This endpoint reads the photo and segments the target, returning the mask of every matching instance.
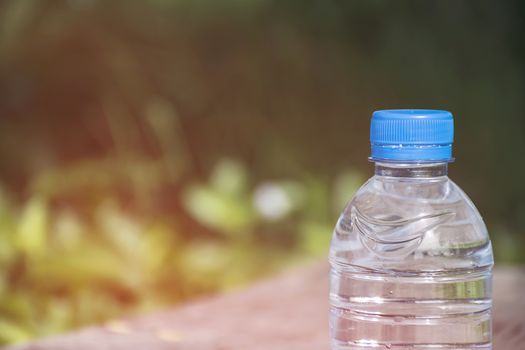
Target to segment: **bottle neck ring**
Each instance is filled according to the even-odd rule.
[[[424,163],[409,163],[387,162],[375,162],[375,175],[379,176],[411,178],[429,178],[447,176],[448,170],[448,162]]]

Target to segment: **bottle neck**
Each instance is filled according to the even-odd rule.
[[[447,176],[448,170],[448,162],[424,163],[415,164],[413,163],[381,162],[375,162],[375,175],[380,176],[410,178],[432,178],[436,177]]]

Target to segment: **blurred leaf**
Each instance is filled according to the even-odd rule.
[[[41,253],[46,249],[46,245],[48,217],[46,202],[41,197],[32,197],[26,205],[22,213],[20,220],[18,233],[15,238],[15,242],[20,250],[30,255],[33,255]]]
[[[31,334],[17,324],[4,319],[0,319],[0,341],[4,343],[16,343],[26,341],[31,339]]]
[[[184,194],[184,204],[189,213],[197,220],[203,224],[213,229],[217,229],[225,233],[235,235],[240,234],[242,230],[247,228],[252,222],[254,217],[249,201],[241,198],[232,197],[222,192],[215,189],[200,185],[193,185],[188,188]]]
[[[215,167],[211,175],[210,182],[211,187],[216,191],[231,196],[237,196],[243,194],[246,189],[247,179],[246,171],[240,163],[230,159],[222,159]]]
[[[16,255],[17,251],[16,247],[14,245],[13,240],[18,228],[18,219],[14,212],[10,206],[9,198],[1,186],[0,187],[0,266],[9,262]]]
[[[103,282],[110,282],[133,288],[141,283],[140,271],[137,271],[132,261],[123,260],[119,255],[103,246],[98,246],[85,242],[79,250],[58,256],[50,254],[46,256],[42,256],[39,261],[28,266],[31,279],[36,283],[45,288],[53,288],[66,286],[73,289],[83,288],[95,284]]]
[[[72,211],[60,211],[54,220],[53,241],[60,249],[64,249],[66,251],[71,251],[78,247],[82,242],[84,232],[84,228],[78,217]]]
[[[138,221],[127,215],[118,208],[118,205],[110,201],[105,201],[96,209],[96,215],[97,223],[101,230],[101,231],[113,244],[116,249],[133,258],[138,252],[143,229]]]
[[[141,260],[141,264],[145,270],[148,277],[155,277],[155,273],[158,273],[164,266],[171,253],[180,248],[173,231],[171,231],[166,227],[162,225],[155,225],[150,227],[145,231],[140,243],[138,254]]]
[[[181,261],[184,267],[185,278],[189,283],[196,284],[207,289],[212,288],[216,279],[220,280],[226,270],[230,262],[231,256],[229,249],[226,245],[212,242],[200,241],[187,245],[182,253]]]
[[[99,323],[115,315],[121,314],[123,313],[122,306],[118,303],[118,299],[109,294],[101,293],[95,289],[83,289],[76,295],[75,306],[75,314],[77,321],[77,323],[83,325],[95,322]]]
[[[40,336],[46,336],[53,335],[62,331],[65,326],[69,327],[73,326],[73,322],[74,315],[72,306],[69,300],[65,300],[62,298],[53,297],[48,299],[45,305],[45,320],[38,322],[36,326],[37,334]]]

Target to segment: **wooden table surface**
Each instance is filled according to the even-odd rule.
[[[160,350],[168,349],[181,350],[227,350],[231,349],[248,350],[328,350],[327,313],[327,267],[325,263],[319,263],[286,272],[281,275],[259,283],[247,289],[198,301],[167,311],[135,319],[109,322],[104,325],[93,327],[31,343],[5,348],[11,350],[90,350],[99,349],[130,350],[137,349]],[[525,348],[525,268],[496,268],[494,280],[494,350],[520,350]]]

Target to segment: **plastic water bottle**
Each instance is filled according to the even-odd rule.
[[[452,161],[453,119],[451,112],[436,110],[385,110],[374,112],[371,123],[371,159],[375,164],[375,175],[360,188],[342,213],[335,228],[331,245],[330,308],[331,350],[394,349],[428,350],[441,349],[491,349],[491,273],[493,265],[492,249],[486,228],[478,211],[466,195],[447,175],[447,165]]]

